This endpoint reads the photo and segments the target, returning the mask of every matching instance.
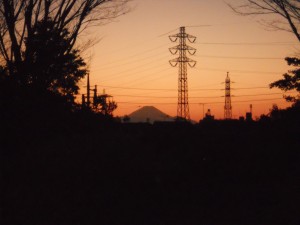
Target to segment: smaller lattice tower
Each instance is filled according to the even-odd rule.
[[[229,75],[229,72],[227,72],[227,76],[225,80],[225,99],[224,114],[224,118],[225,120],[229,120],[232,119],[232,113],[231,96],[231,86],[230,88],[231,83]]]

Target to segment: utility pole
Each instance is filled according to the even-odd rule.
[[[87,75],[87,108],[90,108],[90,85],[89,72]]]
[[[85,102],[85,96],[83,93],[82,98],[82,106],[85,107],[89,108],[90,110],[91,102],[91,95],[90,91],[93,91],[94,92],[93,101],[93,107],[96,107],[97,91],[97,86],[96,84],[94,89],[92,89],[90,88],[90,84],[89,73],[87,75],[87,94],[86,99],[87,99]]]
[[[196,37],[188,34],[185,31],[185,27],[180,27],[180,33],[173,35],[169,36],[169,38],[172,42],[176,42],[179,38],[179,45],[176,46],[169,49],[172,55],[176,55],[179,51],[179,57],[175,59],[169,61],[172,67],[176,67],[179,63],[178,89],[178,96],[177,117],[180,118],[190,120],[189,108],[188,99],[188,93],[187,70],[187,65],[194,68],[197,62],[187,57],[187,53],[191,55],[195,55],[196,49],[191,47],[186,44],[187,40],[191,43],[193,43],[196,41]]]
[[[94,89],[91,90],[94,92],[93,101],[93,107],[96,108],[97,106],[97,95],[98,97],[97,92],[97,86],[96,84]]]
[[[227,76],[225,80],[225,99],[224,114],[224,118],[225,120],[229,120],[232,119],[232,114],[231,97],[231,88],[230,86],[231,82],[229,76],[229,72],[227,72]]]
[[[204,107],[205,103],[200,103],[198,104],[203,106],[203,112],[202,119],[204,119]]]

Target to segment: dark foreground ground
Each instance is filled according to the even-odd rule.
[[[94,123],[90,121],[73,122],[71,118],[61,120],[42,120],[34,123],[21,121],[1,121],[1,211],[0,224],[9,225],[165,225],[300,225],[300,130],[299,122],[247,123],[216,123],[196,125],[180,124],[133,125],[127,124]]]

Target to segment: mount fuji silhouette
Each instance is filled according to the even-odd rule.
[[[174,121],[176,117],[172,117],[152,106],[145,106],[135,111],[128,115],[130,119],[130,122],[135,122],[133,123],[140,122],[145,122],[152,123],[156,121]]]

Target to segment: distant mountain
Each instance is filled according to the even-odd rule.
[[[129,123],[130,122],[147,122],[152,123],[156,121],[174,121],[175,118],[168,115],[164,113],[156,108],[152,106],[145,106],[135,111],[128,115],[130,119]]]

